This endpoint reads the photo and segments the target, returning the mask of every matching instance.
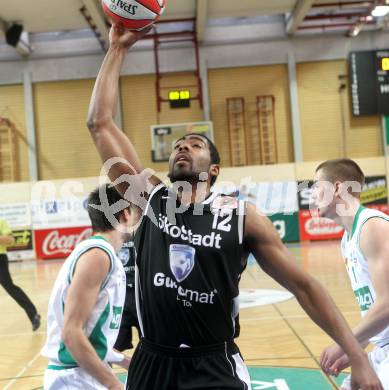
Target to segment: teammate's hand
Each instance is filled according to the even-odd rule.
[[[113,23],[109,35],[110,47],[118,47],[122,48],[127,49],[134,45],[141,38],[150,31],[151,27],[146,28],[141,31],[132,31],[125,29],[123,25],[117,23]]]
[[[385,390],[378,377],[371,366],[368,359],[366,355],[363,358],[352,364],[351,382],[351,390]]]
[[[321,355],[320,361],[320,365],[323,371],[328,374],[337,376],[339,373],[332,370],[331,369],[335,364],[335,362],[339,359],[340,359],[345,355],[342,349],[336,344],[335,344],[324,349]]]

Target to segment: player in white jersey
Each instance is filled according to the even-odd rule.
[[[110,364],[115,363],[128,369],[129,359],[113,349],[119,330],[126,289],[126,278],[122,264],[116,254],[120,250],[133,217],[129,207],[113,215],[109,208],[116,203],[123,200],[115,188],[109,185],[105,185],[98,188],[88,196],[88,210],[94,234],[91,238],[79,243],[64,263],[57,277],[49,302],[47,324],[47,340],[41,354],[49,359],[44,381],[44,390],[75,389],[105,389],[116,390],[124,388],[111,369]],[[116,219],[107,218],[109,215]]]
[[[316,171],[313,195],[313,203],[320,216],[329,218],[344,227],[345,231],[341,245],[341,250],[355,295],[362,315],[362,320],[352,331],[364,349],[370,343],[374,345],[373,351],[369,353],[369,360],[380,379],[385,389],[389,390],[389,216],[379,211],[363,207],[360,202],[360,195],[364,182],[364,175],[361,169],[354,161],[347,159],[327,160],[319,165]],[[349,360],[342,350],[337,344],[324,349],[321,358],[321,365],[324,371],[332,375],[338,375],[340,371],[349,366]],[[349,376],[343,382],[341,390],[353,389]]]

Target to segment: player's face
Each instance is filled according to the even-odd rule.
[[[199,174],[205,171],[208,175],[210,174],[211,162],[210,151],[208,145],[207,140],[200,136],[194,135],[190,135],[179,140],[175,143],[173,151],[170,156],[169,163],[169,177],[171,182],[182,181],[195,182],[199,181]]]
[[[319,170],[315,175],[311,203],[311,205],[314,211],[316,211],[320,217],[333,218],[336,214],[336,205],[334,193],[334,186],[326,178],[323,171]]]

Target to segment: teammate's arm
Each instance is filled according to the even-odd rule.
[[[293,293],[303,308],[312,319],[316,323],[346,351],[349,356],[353,366],[353,376],[354,386],[359,385],[361,389],[383,389],[376,375],[370,366],[366,354],[353,336],[351,331],[347,324],[327,292],[318,281],[302,270],[295,262],[293,258],[281,241],[277,232],[269,219],[259,214],[253,205],[248,204],[247,208],[245,230],[245,242],[263,270],[283,286]]]
[[[134,45],[146,32],[136,32],[125,30],[122,26],[114,24],[110,32],[110,46],[96,80],[90,103],[87,124],[97,149],[103,162],[115,157],[119,157],[128,163],[115,163],[107,173],[112,182],[124,175],[135,175],[140,173],[144,170],[136,151],[132,143],[129,139],[116,125],[113,118],[116,106],[116,101],[119,91],[119,78],[124,59],[130,47]],[[122,183],[117,186],[121,193],[124,194],[128,187],[128,183]],[[159,184],[160,180],[153,175],[149,180],[152,186]],[[144,188],[139,192],[146,191],[148,183],[144,183]]]
[[[101,285],[107,276],[110,270],[110,261],[108,255],[100,249],[92,249],[80,257],[77,263],[74,275],[66,297],[64,312],[64,323],[62,333],[62,338],[64,343],[78,364],[103,385],[109,389],[122,389],[123,386],[108,366],[104,364],[89,341],[83,329],[94,308]]]
[[[360,236],[360,247],[362,252],[367,260],[369,272],[376,295],[375,301],[354,331],[355,336],[361,343],[366,342],[389,325],[389,224],[386,220],[379,218],[374,218],[367,221],[362,228]]]
[[[389,222],[380,218],[372,218],[366,222],[361,231],[360,236],[360,249],[368,262],[369,272],[376,295],[375,301],[357,326],[353,330],[354,335],[360,343],[362,347],[366,347],[369,343],[369,339],[379,333],[389,325],[389,238]],[[338,345],[332,345],[324,350],[322,355],[323,367],[329,374],[336,374],[347,366],[347,359],[343,356],[344,352]]]

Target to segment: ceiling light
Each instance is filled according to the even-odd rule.
[[[385,5],[381,6],[376,6],[371,13],[373,17],[381,17],[386,16],[389,12],[389,5]]]
[[[354,37],[358,36],[362,28],[362,23],[358,23],[353,26],[352,27],[349,31],[347,35],[350,37],[354,38]]]
[[[24,30],[23,25],[14,23],[5,31],[6,40],[7,44],[14,47],[22,56],[27,56],[32,53],[32,49],[29,43],[29,34]]]

